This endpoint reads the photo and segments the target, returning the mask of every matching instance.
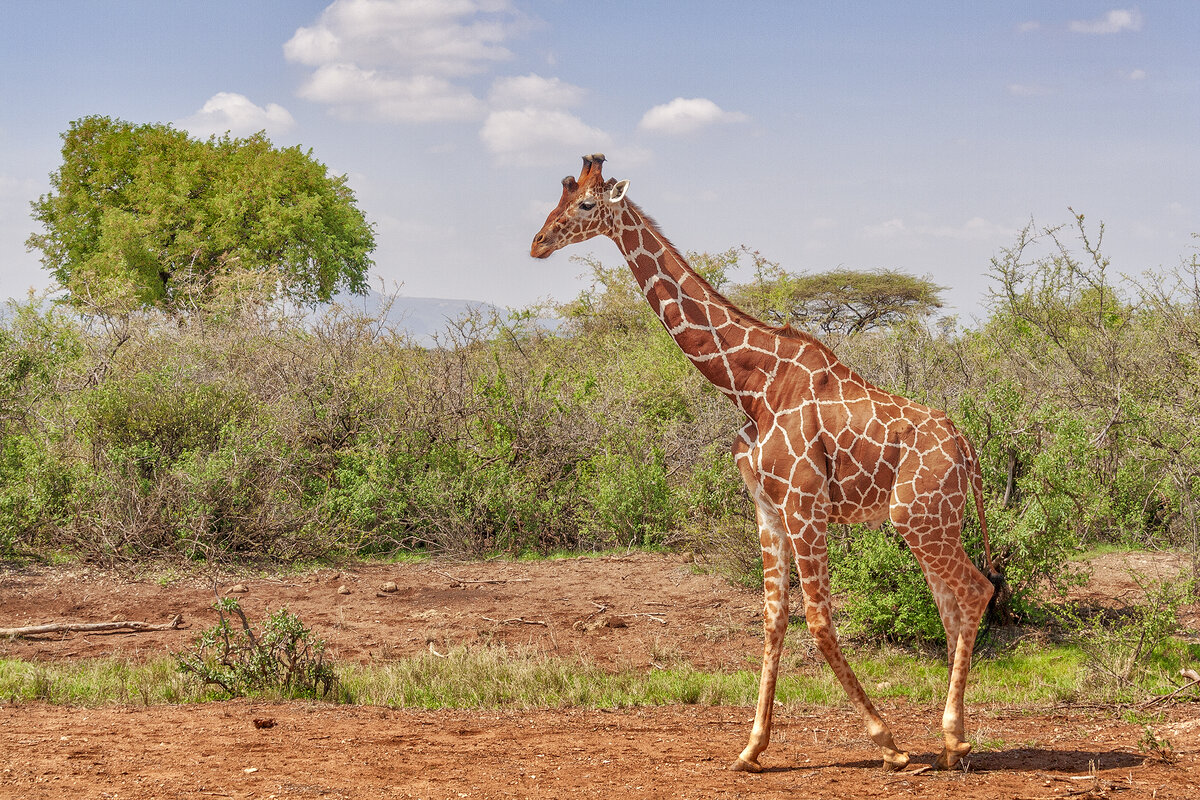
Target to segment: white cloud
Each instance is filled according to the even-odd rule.
[[[288,42],[283,45],[284,55],[287,60],[314,66],[335,60],[339,57],[340,43],[337,37],[330,29],[318,26],[307,28],[299,28]]]
[[[611,137],[603,131],[588,125],[574,115],[560,110],[531,108],[496,110],[488,116],[480,132],[480,137],[487,149],[503,162],[524,165],[561,163],[580,154],[605,150],[612,142]]]
[[[322,12],[315,25],[299,28],[284,46],[284,55],[288,60],[311,66],[340,62],[351,62],[368,67],[399,68],[420,73],[455,76],[477,73],[486,69],[488,64],[509,59],[513,54],[502,44],[518,27],[516,14],[507,0],[336,0]]]
[[[334,0],[312,25],[299,28],[282,49],[287,60],[315,68],[298,92],[301,97],[328,105],[338,116],[408,122],[429,122],[472,119],[483,115],[484,105],[469,89],[450,80],[484,72],[513,55],[503,43],[521,28],[522,19],[508,0]]]
[[[1114,34],[1126,31],[1137,31],[1141,29],[1143,20],[1140,10],[1136,7],[1131,9],[1112,9],[1099,18],[1088,20],[1078,20],[1070,22],[1068,26],[1069,30],[1076,33],[1095,35],[1103,35]]]
[[[502,77],[495,81],[489,94],[489,102],[496,108],[561,108],[579,105],[585,94],[585,90],[556,78],[544,78],[534,73],[524,76]]]
[[[397,75],[381,70],[363,69],[355,65],[338,63],[320,66],[297,92],[301,97],[330,106],[337,115],[347,119],[366,118],[400,122],[433,122],[478,119],[483,113],[483,105],[471,92],[440,77],[425,75]]]
[[[262,108],[240,93],[220,92],[208,99],[199,111],[174,123],[178,127],[186,130],[194,136],[205,138],[211,135],[222,135],[228,132],[234,136],[245,136],[264,130],[273,135],[284,134],[294,126],[293,116],[283,107],[272,102]]]
[[[1135,81],[1145,80],[1148,76],[1146,71],[1142,69],[1133,69],[1133,70],[1123,73],[1123,77],[1128,80]]]
[[[900,237],[925,238],[965,241],[988,241],[1011,236],[1015,229],[1011,227],[992,222],[981,217],[973,217],[959,224],[929,224],[907,225],[902,218],[897,217],[872,225],[863,226],[862,232],[865,237],[876,239],[892,239]]]
[[[554,163],[567,157],[606,148],[612,141],[607,133],[586,123],[565,109],[581,103],[586,93],[582,88],[557,79],[530,74],[522,76],[501,77],[494,82],[488,97],[492,109],[480,132],[480,137],[488,150],[503,162],[525,165]]]
[[[1053,90],[1048,87],[1037,84],[1021,84],[1013,83],[1006,86],[1006,90],[1010,95],[1020,97],[1035,97],[1048,96],[1053,94]]]
[[[1034,20],[1019,23],[1016,29],[1018,32],[1025,33],[1036,31],[1041,28],[1041,22]]]
[[[872,225],[864,226],[863,233],[870,238],[891,238],[906,233],[907,229],[902,219],[898,218],[894,218]]]
[[[1016,231],[1012,227],[992,222],[981,217],[973,217],[958,225],[939,225],[918,227],[915,231],[919,234],[938,238],[971,241],[986,241],[1010,236]]]
[[[742,113],[723,110],[712,101],[705,98],[697,98],[687,99],[680,97],[665,104],[656,106],[647,111],[639,123],[639,129],[650,132],[674,135],[688,134],[713,124],[739,122],[747,120],[747,116]]]

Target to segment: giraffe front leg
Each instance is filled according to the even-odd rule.
[[[804,593],[806,619],[810,634],[845,691],[849,700],[862,715],[868,736],[883,751],[884,771],[901,770],[909,764],[909,753],[898,749],[891,731],[867,696],[840,648],[832,620],[831,594],[829,585],[825,530],[823,525],[814,525],[805,530],[803,537],[793,539]]]
[[[761,772],[759,757],[769,744],[779,663],[788,622],[789,605],[788,588],[790,561],[788,548],[774,509],[759,506],[758,515],[764,570],[764,651],[754,725],[747,745],[729,769],[736,771]]]
[[[838,679],[851,702],[862,715],[868,736],[882,751],[885,771],[901,770],[907,766],[910,760],[909,753],[900,750],[890,729],[866,694],[841,651],[832,624],[829,601],[811,601],[806,590],[805,597],[806,619],[811,635]]]

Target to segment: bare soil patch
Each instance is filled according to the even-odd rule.
[[[637,553],[626,556],[511,562],[372,564],[278,578],[229,578],[216,586],[222,597],[237,587],[247,590],[233,594],[253,622],[285,606],[329,642],[329,655],[338,660],[367,663],[408,656],[432,647],[441,652],[458,645],[502,644],[565,657],[581,656],[607,668],[645,668],[664,659],[683,657],[702,669],[756,668],[761,655],[761,592],[736,588],[716,576],[696,573],[682,556]],[[162,584],[94,572],[51,570],[0,573],[0,628],[59,621],[98,622],[116,619],[164,622],[179,614],[184,624],[177,630],[156,632],[54,635],[0,642],[0,655],[29,659],[58,660],[116,656],[140,660],[187,648],[198,632],[216,623],[213,586],[195,579]],[[381,590],[390,582],[396,590]]]
[[[616,713],[574,710],[519,712],[418,712],[294,703],[273,705],[233,702],[176,707],[122,708],[64,708],[32,704],[0,709],[0,725],[7,741],[0,751],[0,797],[28,800],[65,797],[234,798],[792,798],[924,797],[929,798],[1195,798],[1200,796],[1200,754],[1196,751],[1195,725],[1182,718],[1159,727],[1192,731],[1192,738],[1176,735],[1183,749],[1172,764],[1146,762],[1135,746],[1143,730],[1104,713],[1075,710],[1025,712],[1015,708],[973,708],[972,723],[998,743],[994,750],[970,755],[967,771],[882,773],[878,753],[851,714],[839,709],[792,709],[778,715],[776,734],[760,775],[730,772],[726,767],[744,744],[751,710],[725,707],[663,707]],[[918,763],[932,763],[938,747],[936,707],[894,705],[883,709]],[[275,722],[269,727],[255,727],[254,720]]]
[[[72,708],[32,704],[0,706],[0,798],[120,797],[351,798],[567,797],[618,798],[855,797],[1200,798],[1200,724],[1194,704],[1172,707],[1150,727],[1177,752],[1173,764],[1147,759],[1138,749],[1147,729],[1104,709],[971,707],[968,730],[982,743],[964,771],[915,773],[938,753],[940,708],[888,702],[881,708],[915,763],[898,775],[881,773],[879,755],[849,708],[781,708],[762,776],[726,770],[745,742],[753,711],[749,708],[674,706],[611,713],[573,709],[530,711],[413,711],[307,703],[270,704],[235,701],[185,706]],[[694,571],[681,556],[637,555],[516,563],[369,565],[276,578],[236,578],[217,585],[223,595],[240,582],[247,591],[236,593],[252,620],[286,605],[328,640],[335,658],[369,663],[468,644],[503,644],[566,657],[579,655],[611,669],[650,669],[663,661],[681,657],[704,669],[756,668],[761,653],[760,594]],[[162,584],[89,571],[50,569],[0,572],[0,628],[48,622],[102,622],[116,618],[161,622],[182,614],[183,629],[134,633],[74,633],[0,642],[0,654],[36,661],[118,656],[138,660],[186,648],[198,631],[215,623],[212,586],[195,579]],[[1108,598],[1130,587],[1114,555],[1102,557]]]

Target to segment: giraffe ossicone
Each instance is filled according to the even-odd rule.
[[[971,445],[943,412],[878,389],[841,362],[825,344],[804,332],[767,325],[733,305],[692,268],[649,218],[627,196],[628,182],[603,179],[603,154],[584,155],[580,176],[564,178],[562,196],[531,244],[531,256],[544,259],[562,247],[602,235],[616,242],[649,304],[692,364],[748,418],[732,444],[735,461],[756,507],[764,570],[764,654],[755,719],[749,741],[731,769],[760,771],[759,757],[769,743],[779,662],[788,620],[790,560],[797,562],[809,632],[865,723],[869,738],[882,748],[885,769],[902,769],[909,761],[866,694],[841,651],[832,622],[826,534],[828,523],[881,523],[889,518],[918,560],[931,589],[947,636],[949,683],[942,721],[944,745],[935,765],[949,769],[972,749],[965,738],[963,701],[978,625],[993,594],[996,576],[988,546],[979,465]],[[972,564],[961,544],[961,528],[970,499],[974,499],[991,580]]]

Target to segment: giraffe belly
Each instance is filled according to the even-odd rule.
[[[881,506],[869,508],[856,507],[852,508],[834,509],[830,516],[830,522],[845,524],[865,524],[873,530],[877,530],[889,517],[889,508],[886,503]]]
[[[831,503],[829,521],[844,524],[864,523],[876,530],[889,516],[891,489],[891,480],[881,483],[871,480],[861,474],[848,479],[830,483],[830,499]]]

